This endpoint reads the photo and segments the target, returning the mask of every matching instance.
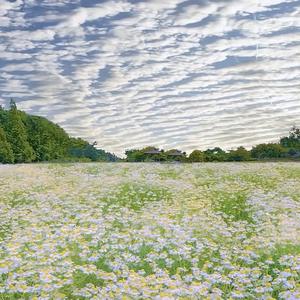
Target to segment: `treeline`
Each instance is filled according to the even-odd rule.
[[[292,160],[300,159],[300,128],[293,127],[290,131],[288,136],[281,138],[278,143],[265,143],[254,146],[250,151],[241,146],[234,150],[226,151],[218,147],[217,147],[203,151],[199,150],[194,150],[188,156],[186,153],[176,149],[169,150],[167,151],[159,149],[155,147],[148,147],[141,149],[128,150],[125,152],[126,156],[126,161],[131,162],[170,161],[193,162],[213,162],[217,161],[221,162],[228,161],[248,161],[263,160],[294,159]]]
[[[35,116],[30,115],[18,109],[15,102],[11,100],[9,109],[7,110],[0,106],[0,163],[15,163],[53,161],[125,161],[130,162],[175,161],[188,162],[241,161],[264,160],[291,159],[300,159],[300,128],[294,127],[290,130],[289,135],[280,139],[278,143],[266,143],[257,145],[248,150],[241,146],[234,150],[226,151],[218,147],[205,150],[194,150],[189,155],[177,149],[165,150],[154,147],[146,147],[142,149],[126,150],[126,159],[120,159],[115,155],[100,149],[96,149],[96,143],[91,144],[80,138],[74,138],[69,136],[64,129],[43,117]]]
[[[72,138],[59,126],[42,117],[29,115],[22,111],[18,110],[15,102],[11,99],[10,108],[7,110],[0,106],[0,163],[21,163],[51,161],[117,161],[119,158],[113,154],[104,151],[95,147],[96,143],[90,144],[86,141],[80,138]]]

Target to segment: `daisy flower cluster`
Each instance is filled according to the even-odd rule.
[[[83,164],[47,164],[0,166],[0,299],[162,299],[166,300],[177,299],[185,300],[194,299],[300,299],[300,165],[293,163],[215,163],[193,164],[125,163],[87,163]]]

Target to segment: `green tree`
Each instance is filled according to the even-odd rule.
[[[300,149],[300,129],[294,126],[290,129],[289,136],[281,138],[280,140],[280,144],[284,147],[287,148]]]
[[[3,163],[13,163],[14,161],[14,157],[13,152],[11,146],[8,142],[6,136],[5,131],[0,126],[0,162]]]
[[[235,150],[231,150],[228,155],[228,160],[231,161],[247,161],[251,160],[251,155],[250,151],[246,150],[244,147],[240,146]]]
[[[60,127],[44,118],[36,116],[30,116],[22,112],[20,112],[23,122],[26,127],[28,136],[28,140],[30,144],[34,150],[36,154],[35,161],[46,161],[59,159],[63,159],[69,155],[70,139],[67,133]]]
[[[286,152],[286,150],[282,145],[274,143],[270,143],[266,144],[260,144],[256,146],[251,149],[251,156],[257,159],[263,159],[274,158],[278,158],[283,157]]]
[[[226,161],[227,157],[227,156],[226,152],[219,147],[214,147],[216,148],[208,149],[205,152],[204,150],[205,157],[205,161]]]
[[[126,161],[131,162],[141,162],[145,160],[145,155],[141,150],[137,149],[132,149],[130,150],[126,150],[125,153],[126,157]]]
[[[10,101],[10,110],[17,110],[17,106],[15,101],[11,98]]]
[[[15,156],[15,162],[44,161],[50,161],[54,160],[67,161],[115,161],[120,159],[115,155],[95,147],[96,144],[90,144],[82,139],[78,138],[72,138],[66,133],[64,129],[43,117],[30,115],[18,110],[15,102],[11,98],[10,105],[10,109],[6,110],[0,107],[0,126],[5,132],[7,140],[11,147]]]
[[[24,162],[30,162],[34,160],[35,156],[34,152],[31,146],[28,141],[28,138],[26,128],[21,118],[19,111],[18,111],[15,103],[11,99],[11,107],[8,114],[8,131],[7,138],[11,145],[14,154],[15,162],[19,163]]]
[[[188,161],[193,162],[204,162],[205,160],[205,156],[204,152],[203,152],[199,150],[195,150],[191,152],[188,158]]]

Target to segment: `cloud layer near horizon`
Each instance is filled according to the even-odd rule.
[[[126,149],[150,145],[171,148],[177,147],[189,151],[196,148],[201,149],[218,145],[225,148],[241,145],[248,146],[261,142],[276,140],[294,124],[299,125],[300,119],[300,0],[228,0],[224,1],[180,0],[115,1],[67,0],[26,0],[8,1],[0,0],[0,103],[7,103],[10,97],[16,98],[19,107],[32,114],[42,115],[61,125],[71,134],[92,141],[96,140],[101,148],[120,154]]]

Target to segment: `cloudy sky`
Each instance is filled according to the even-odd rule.
[[[148,145],[155,145],[166,148],[177,147],[187,151],[219,145],[227,149],[240,145],[250,146],[264,141],[275,141],[293,125],[300,125],[300,0],[109,0],[22,0],[10,1],[0,0],[0,103],[7,103],[12,96],[20,108],[30,113],[44,116],[64,127],[68,133],[92,141],[96,140],[101,148],[120,154],[126,149]]]

